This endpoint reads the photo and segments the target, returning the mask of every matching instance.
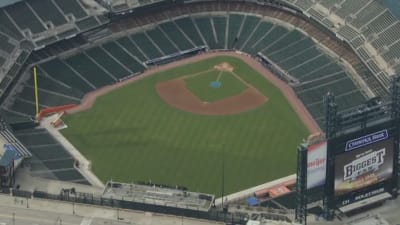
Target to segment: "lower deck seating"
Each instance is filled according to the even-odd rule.
[[[162,24],[160,24],[160,29],[176,44],[180,51],[181,50],[185,50],[193,48],[194,46],[190,41],[181,31],[175,24],[175,23],[169,21]]]
[[[217,47],[217,41],[214,28],[212,26],[210,18],[206,17],[195,17],[194,20],[196,25],[202,36],[204,40],[211,49],[216,49]]]
[[[24,158],[28,158],[32,156],[31,152],[26,148],[24,144],[21,143],[19,139],[18,140],[12,131],[7,127],[2,127],[0,131],[0,135],[4,140],[7,144],[12,145],[19,155]]]
[[[15,133],[18,138],[27,148],[33,154],[33,158],[30,160],[31,168],[31,175],[36,176],[59,179],[59,180],[73,182],[87,182],[85,178],[74,168],[75,161],[69,152],[61,145],[44,129],[31,128],[31,129],[16,130]]]
[[[237,40],[237,42],[235,45],[235,49],[241,49],[244,44],[252,33],[252,32],[256,26],[257,26],[260,21],[260,19],[259,17],[247,15],[244,20],[240,30],[239,31],[236,36]]]

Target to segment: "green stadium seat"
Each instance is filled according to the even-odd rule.
[[[76,71],[82,76],[86,79],[97,88],[111,84],[115,82],[115,80],[101,68],[98,66],[84,54],[80,52],[80,54],[75,55],[64,60],[67,63]]]

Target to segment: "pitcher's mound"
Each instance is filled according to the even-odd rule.
[[[265,96],[255,89],[250,87],[238,95],[229,97],[213,102],[203,102],[189,90],[186,88],[184,80],[180,79],[175,79],[163,82],[156,85],[156,90],[161,98],[170,105],[182,110],[205,115],[224,115],[241,113],[247,111],[254,109],[264,104],[267,100]]]

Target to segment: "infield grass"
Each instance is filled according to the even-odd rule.
[[[279,90],[241,60],[234,57],[216,57],[164,71],[114,91],[97,99],[93,108],[87,111],[65,117],[68,128],[61,131],[92,163],[93,172],[103,181],[110,179],[123,182],[141,181],[186,186],[191,190],[221,195],[222,160],[225,165],[225,194],[244,189],[295,173],[296,163],[296,145],[309,134],[305,127]],[[227,62],[235,67],[233,71],[268,97],[268,101],[257,109],[236,115],[222,116],[209,116],[199,115],[179,110],[166,104],[155,91],[156,83],[207,70],[222,62]]]
[[[184,79],[186,87],[195,95],[200,99],[205,102],[213,102],[232,96],[238,95],[248,87],[233,75],[233,73],[214,70],[204,72],[195,76],[189,77]],[[214,81],[219,81],[222,85],[218,88],[214,88],[209,84]]]

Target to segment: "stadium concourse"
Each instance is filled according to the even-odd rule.
[[[65,188],[80,187],[87,192],[93,189],[87,185],[102,186],[96,177],[90,173],[90,163],[84,160],[45,127],[39,125],[36,118],[34,91],[35,83],[31,73],[33,65],[38,69],[40,108],[45,109],[72,104],[79,104],[85,95],[98,89],[140,75],[149,68],[209,51],[232,51],[244,53],[254,58],[290,85],[321,128],[325,121],[321,96],[328,92],[334,92],[340,111],[356,107],[370,98],[379,97],[385,100],[389,95],[391,76],[400,72],[400,21],[378,0],[293,0],[223,1],[181,0],[177,1],[161,0],[29,0],[13,1],[3,1],[0,10],[0,92],[2,125],[0,129],[0,141],[18,156],[15,161],[23,159],[25,168],[14,174],[25,172],[26,177],[38,177],[44,181],[39,186],[42,192],[36,194],[34,185],[28,190],[18,190],[21,186],[16,183],[12,186],[14,173],[1,174],[1,184],[15,189],[11,192],[28,198],[35,196],[71,201],[69,197],[51,195]],[[245,223],[254,213],[259,221],[266,218],[290,221],[288,214],[296,205],[293,195],[288,194],[281,198],[267,199],[265,205],[285,212],[270,211],[259,213],[244,210],[231,215],[231,220],[221,216],[200,217],[231,223],[237,218],[240,223]],[[377,213],[392,224],[400,222],[389,211],[398,205],[394,201],[380,209],[387,211]],[[372,224],[381,221],[370,215],[355,219],[341,218],[347,224],[363,224],[367,219]],[[54,180],[58,183],[48,196],[44,192],[41,186]],[[10,168],[21,164],[3,160],[3,168]],[[14,218],[1,214],[7,223],[14,222]],[[1,195],[1,204],[11,200],[5,196]],[[25,182],[22,175],[16,179],[21,185]],[[161,210],[157,212],[168,212],[177,215],[176,211]],[[81,203],[88,201],[85,194]],[[183,211],[194,218],[194,213]],[[118,207],[127,206],[121,203]],[[140,205],[144,209],[150,209]]]

